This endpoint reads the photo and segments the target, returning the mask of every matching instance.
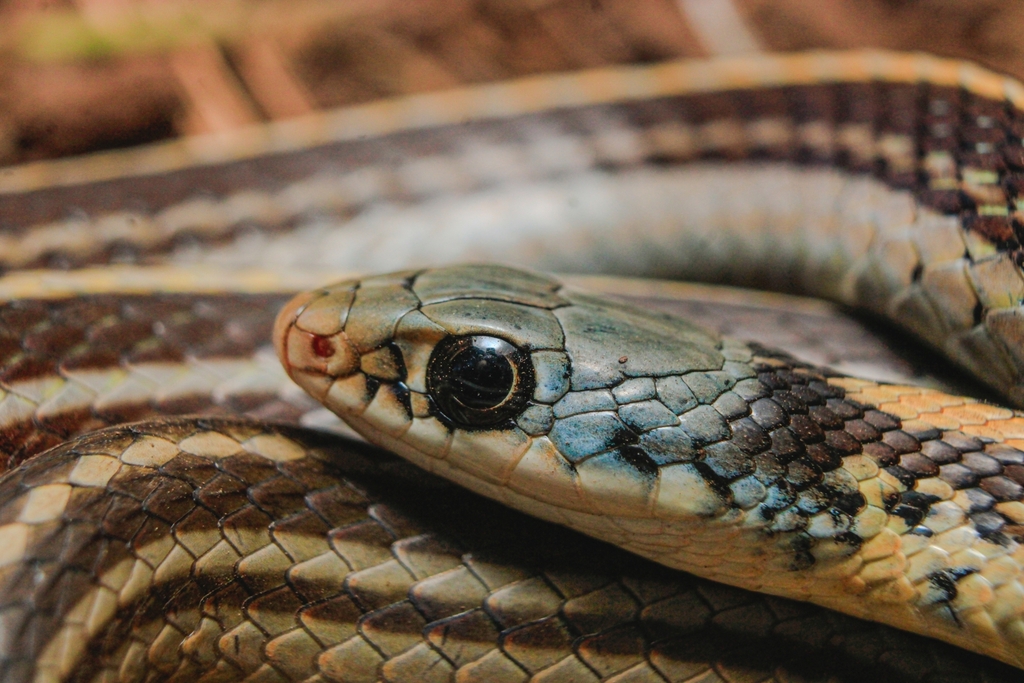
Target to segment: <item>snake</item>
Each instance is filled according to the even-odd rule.
[[[691,60],[542,76],[377,102],[223,136],[25,165],[1,175],[0,442],[7,468],[0,482],[0,679],[7,681],[968,681],[1018,681],[1024,661],[1024,430],[1020,304],[1024,294],[1018,221],[1024,85],[974,65],[920,54],[856,51]],[[538,270],[694,278],[817,296],[896,325],[897,342],[926,366],[935,352],[978,379],[969,398],[946,388],[846,374],[768,347],[761,320],[742,340],[704,328],[682,315],[695,298],[714,310],[758,305],[786,332],[817,315],[813,347],[849,329],[838,309],[785,296],[757,299],[622,279],[553,278]]]

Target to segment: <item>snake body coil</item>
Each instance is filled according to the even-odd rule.
[[[1022,403],[1020,236],[1018,226],[1024,87],[972,66],[919,55],[836,53],[677,63],[543,78],[371,105],[220,141],[199,160],[176,145],[12,170],[3,176],[0,296],[0,443],[12,469],[0,485],[0,679],[14,681],[687,680],[753,671],[845,680],[1014,680],[1020,671],[916,637],[669,572],[547,525],[499,512],[493,533],[466,523],[493,513],[492,505],[341,441],[265,419],[336,427],[283,377],[268,346],[272,311],[300,286],[281,269],[413,269],[301,294],[280,316],[274,339],[293,379],[371,438],[476,491],[669,565],[942,638],[1019,667],[1024,657],[1019,537],[1024,518],[1024,429],[1016,411],[932,390],[845,378],[750,344],[725,340],[679,319],[576,293],[547,278],[502,268],[420,269],[421,264],[487,258],[566,270],[683,275],[813,293],[890,318],[966,368],[1015,406]],[[146,265],[171,263],[186,270],[120,267],[46,274],[21,270],[57,262],[78,266],[106,263],[115,247]],[[521,527],[555,547],[511,546]],[[53,444],[104,425],[116,425],[38,456]],[[815,659],[829,640],[839,660]],[[756,636],[747,647],[733,645],[743,630]]]

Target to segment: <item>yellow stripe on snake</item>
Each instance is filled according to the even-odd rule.
[[[727,303],[734,294],[613,279],[592,282],[612,299],[506,266],[437,266],[463,260],[494,260],[552,270],[689,277],[813,294],[883,318],[945,354],[1012,406],[1024,404],[1020,195],[1024,186],[1024,86],[973,66],[920,55],[856,52],[687,62],[546,77],[380,103],[226,137],[17,168],[0,176],[4,275],[0,282],[0,441],[10,470],[0,482],[0,679],[7,681],[792,681],[1011,681],[1024,665],[1024,416],[1009,408],[931,388],[848,377],[766,348],[765,320],[813,352],[840,345],[855,355],[810,359],[876,377],[885,351],[833,308],[784,298]],[[301,386],[360,433],[430,472],[339,435],[340,423],[298,390]],[[722,323],[748,342],[704,330],[678,314],[731,308]],[[316,289],[333,272],[407,269]],[[142,265],[41,272],[44,265],[87,266],[129,260]],[[272,337],[293,385],[274,360],[270,321],[283,305]],[[547,521],[535,521],[475,495],[479,493]],[[549,522],[619,545],[624,552]]]

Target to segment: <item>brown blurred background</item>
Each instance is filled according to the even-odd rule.
[[[215,132],[383,97],[536,73],[632,62],[749,51],[868,46],[921,50],[973,59],[998,70],[1024,77],[1024,1],[975,0],[0,0],[0,165],[133,145],[183,135]]]

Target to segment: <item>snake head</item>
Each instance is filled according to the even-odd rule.
[[[591,532],[591,526],[610,516],[647,520],[714,516],[726,509],[726,496],[696,457],[722,419],[707,421],[710,406],[701,405],[733,383],[720,339],[684,321],[571,290],[553,278],[503,267],[470,265],[349,280],[296,297],[280,314],[275,331],[276,348],[291,378],[370,441],[394,451],[422,467],[517,508]]]

